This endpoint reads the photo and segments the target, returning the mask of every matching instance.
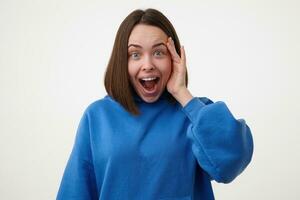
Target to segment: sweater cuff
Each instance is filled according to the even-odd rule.
[[[191,121],[192,122],[194,122],[195,121],[200,109],[201,109],[206,105],[197,97],[193,97],[183,108],[182,106],[182,111],[186,114]]]

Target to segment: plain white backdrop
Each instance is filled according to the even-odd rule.
[[[194,96],[205,96],[215,101],[224,100],[236,118],[244,118],[252,131],[254,139],[254,153],[252,161],[246,170],[230,184],[220,184],[212,182],[216,199],[225,200],[241,199],[246,200],[263,200],[300,199],[300,194],[298,180],[300,176],[300,129],[298,124],[300,119],[299,69],[300,65],[299,55],[300,49],[300,1],[285,0],[205,1],[117,1],[39,0],[1,0],[0,5],[0,111],[0,161],[0,199],[7,200],[23,199],[28,200],[46,200],[55,199],[63,172],[74,142],[76,129],[85,108],[92,102],[106,95],[103,83],[104,72],[109,59],[117,29],[124,18],[135,9],[153,7],[163,12],[174,25],[182,44],[186,49],[189,78],[189,89]]]

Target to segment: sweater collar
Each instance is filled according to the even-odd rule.
[[[133,92],[133,98],[135,102],[139,103],[143,102],[146,103],[136,92]],[[165,89],[164,91],[161,95],[155,102],[156,102],[167,99],[169,95],[169,94]]]

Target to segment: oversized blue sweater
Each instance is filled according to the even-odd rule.
[[[224,183],[229,183],[243,171],[251,160],[253,152],[253,141],[250,129],[243,119],[236,119],[223,101],[214,102],[205,97],[195,97],[183,107],[178,103],[171,104],[164,94],[155,103],[147,103],[138,97],[134,98],[141,113],[139,116],[135,116],[126,111],[119,103],[108,95],[103,98],[92,103],[85,110],[77,130],[75,142],[69,159],[63,175],[57,196],[57,200],[189,200],[203,200],[214,199],[211,183],[212,180]]]

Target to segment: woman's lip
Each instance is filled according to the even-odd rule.
[[[140,80],[151,78],[160,79],[160,77],[158,76],[148,76],[146,77],[141,77],[137,79]]]
[[[160,77],[155,77],[157,78],[153,80],[157,83],[158,83],[160,79]],[[145,81],[146,80],[140,79],[137,80],[141,83]]]

